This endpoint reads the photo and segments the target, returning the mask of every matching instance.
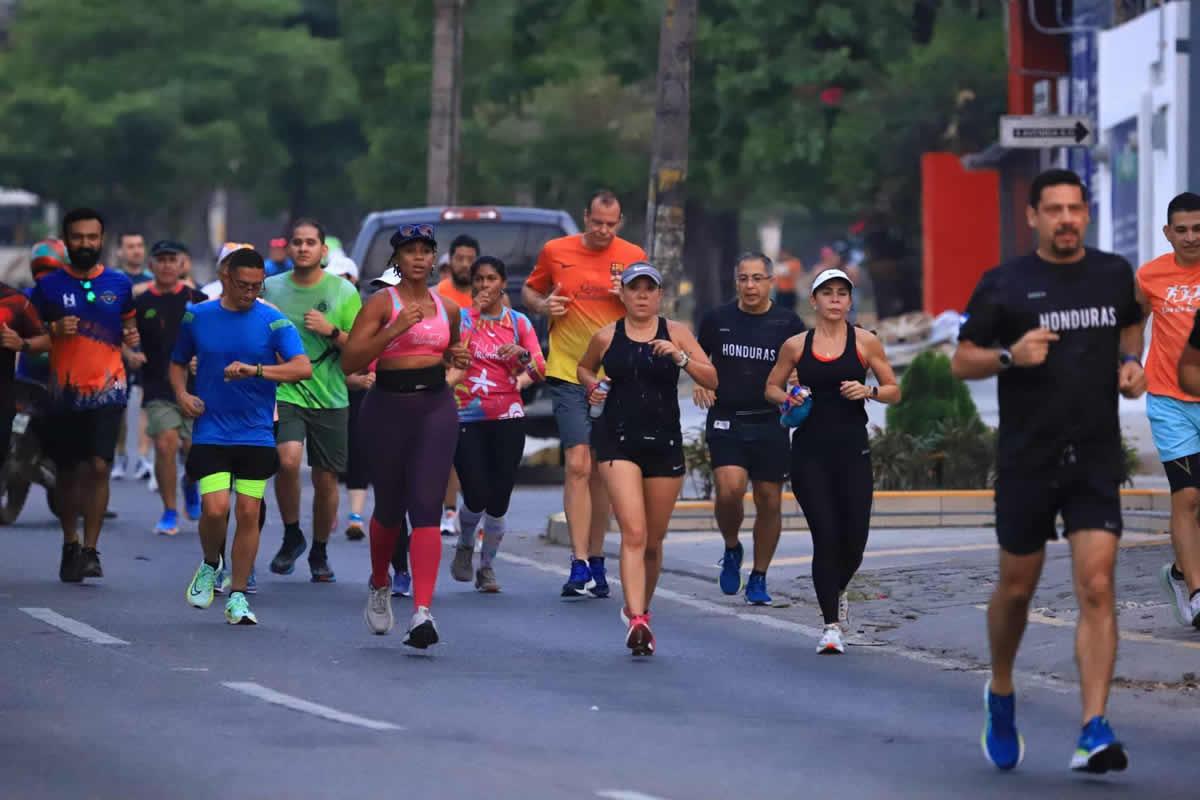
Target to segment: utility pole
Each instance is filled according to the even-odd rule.
[[[666,0],[661,23],[653,145],[648,197],[646,233],[646,250],[650,259],[664,275],[665,313],[674,315],[680,283],[683,279],[684,213],[688,167],[690,88],[693,42],[695,34],[698,0]]]
[[[461,88],[464,0],[434,0],[434,25],[430,125],[429,129],[427,175],[427,203],[436,206],[453,205],[456,201],[457,188],[461,106]]]

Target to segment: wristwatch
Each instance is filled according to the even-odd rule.
[[[1123,366],[1128,363],[1136,363],[1141,367],[1141,360],[1139,356],[1127,353],[1121,355],[1119,361],[1120,366]]]
[[[873,385],[870,390],[870,397],[877,400],[879,395],[879,385]]]
[[[1001,371],[1006,370],[1014,364],[1011,352],[1007,349],[1000,349],[998,357]]]
[[[532,359],[531,354],[527,351],[522,351],[521,355],[517,357],[518,362],[522,365],[528,365]]]
[[[690,355],[685,351],[681,351],[681,359],[676,363],[680,369],[686,369],[686,368],[690,362]]]
[[[341,333],[340,329],[336,326],[332,326],[331,331],[327,336],[330,340],[337,340]]]
[[[29,351],[31,347],[30,341],[27,339],[22,339],[20,350],[23,354]]]

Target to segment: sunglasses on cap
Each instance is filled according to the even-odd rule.
[[[414,225],[410,224],[401,226],[397,231],[399,238],[403,239],[422,238],[428,238],[432,239],[434,236],[434,229],[432,225],[423,223]]]

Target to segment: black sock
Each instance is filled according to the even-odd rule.
[[[735,552],[739,553],[743,552],[743,547],[740,541],[739,541],[736,546],[731,548],[727,546],[725,548],[727,552]]]
[[[285,539],[294,539],[302,537],[302,532],[298,521],[291,523],[285,523],[285,529],[284,533]]]
[[[765,579],[766,573],[765,571],[761,571],[753,570],[750,574],[750,578],[752,579],[756,577],[760,577]]]
[[[605,565],[605,556],[590,556],[588,559],[589,566],[593,566],[597,564],[602,567]]]
[[[326,542],[322,542],[314,541],[311,546],[309,556],[310,560],[322,560],[326,558]]]
[[[204,563],[212,568],[212,569],[217,570],[220,565],[219,561],[210,561],[206,559]]]
[[[1185,577],[1175,564],[1171,565],[1170,573],[1171,577],[1176,580],[1182,581]]]

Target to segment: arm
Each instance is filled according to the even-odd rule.
[[[381,354],[391,340],[405,331],[420,318],[419,308],[415,305],[404,308],[394,323],[388,324],[391,311],[391,296],[389,291],[381,291],[370,298],[366,306],[358,315],[342,349],[341,366],[345,374],[353,374],[364,369]]]
[[[776,406],[785,403],[791,403],[793,399],[787,390],[788,377],[793,374],[803,348],[806,334],[799,334],[788,339],[781,348],[775,365],[769,374],[764,392],[765,399]]]
[[[523,365],[524,373],[533,383],[544,379],[546,368],[544,357],[540,347],[536,332],[527,318],[522,316],[517,319],[518,337],[520,346],[529,357]]]
[[[1127,398],[1134,399],[1141,396],[1146,390],[1146,379],[1141,360],[1144,344],[1144,324],[1140,322],[1121,328],[1118,386],[1119,392]]]
[[[876,335],[863,331],[858,334],[859,339],[862,343],[865,359],[870,370],[875,374],[879,384],[877,393],[873,397],[870,388],[863,386],[865,396],[886,404],[894,404],[901,401],[901,389],[897,383],[893,369],[887,359],[884,346]],[[856,396],[849,399],[858,399]]]
[[[271,365],[260,365],[259,377],[278,383],[293,383],[308,379],[312,376],[312,366],[309,357],[303,353],[295,356],[282,363]]]
[[[592,337],[586,350],[577,367],[577,378],[591,399],[599,382],[597,374],[600,368],[603,357],[611,344],[615,329],[615,324],[610,324],[602,328]],[[602,400],[604,393],[599,393]]]
[[[450,338],[449,345],[443,355],[447,368],[465,370],[470,366],[471,358],[468,348],[462,337],[461,327],[462,323],[462,314],[456,303],[451,300],[443,298],[442,300],[448,317]]]
[[[693,379],[698,385],[710,390],[716,390],[718,383],[718,378],[716,369],[698,343],[695,337],[685,324],[673,321],[668,321],[668,330],[672,343],[687,357],[686,364],[682,367]],[[675,358],[678,363],[683,358]]]

